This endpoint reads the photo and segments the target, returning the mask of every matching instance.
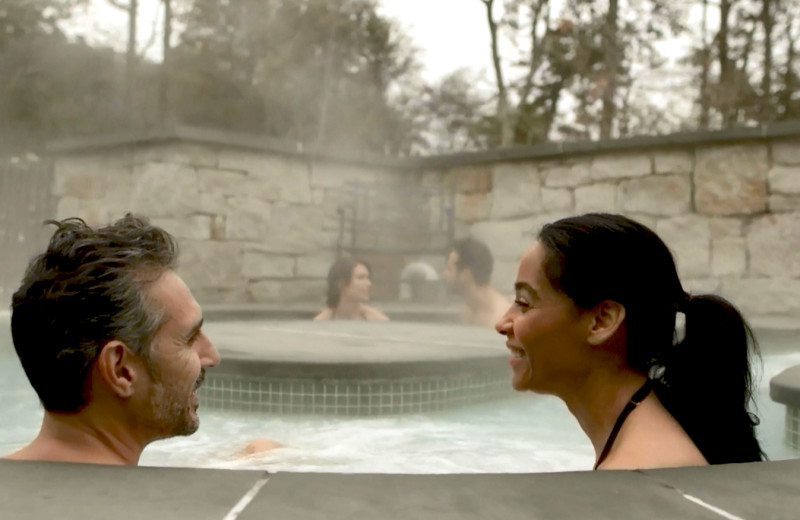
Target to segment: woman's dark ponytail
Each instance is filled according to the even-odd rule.
[[[683,340],[663,354],[663,360],[658,362],[665,368],[655,392],[662,403],[684,429],[711,464],[744,462],[761,460],[765,457],[754,432],[758,419],[749,410],[754,404],[754,383],[751,370],[753,357],[759,358],[758,345],[750,328],[738,310],[728,301],[717,295],[701,295],[687,298],[678,304],[678,311],[685,315],[685,334]]]

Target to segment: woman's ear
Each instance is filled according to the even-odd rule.
[[[130,398],[134,392],[134,385],[140,365],[136,361],[133,355],[123,342],[116,340],[112,340],[105,344],[101,349],[96,361],[96,367],[100,377],[112,393],[123,399]]]
[[[617,333],[625,319],[626,314],[625,307],[621,304],[612,300],[604,300],[590,311],[591,315],[590,326],[588,332],[588,341],[591,345],[598,346],[603,345]]]

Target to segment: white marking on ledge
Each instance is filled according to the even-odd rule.
[[[244,510],[255,497],[262,488],[266,485],[270,478],[269,474],[265,474],[262,478],[260,478],[240,500],[227,514],[222,520],[236,520],[241,512],[245,511]]]
[[[691,495],[684,493],[682,493],[684,497],[688,500],[697,504],[711,511],[728,520],[746,520],[741,517],[732,514],[722,509],[707,503],[700,499]]]

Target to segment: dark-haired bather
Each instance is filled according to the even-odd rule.
[[[672,255],[661,239],[647,227],[620,215],[591,214],[559,220],[542,228],[538,241],[524,254],[517,272],[515,301],[496,325],[497,331],[506,337],[514,389],[555,395],[563,400],[593,444],[596,454],[595,469],[639,469],[759,461],[764,457],[754,431],[759,419],[749,411],[753,390],[749,360],[758,350],[747,323],[731,303],[716,295],[691,295],[685,292],[678,277]],[[685,317],[685,334],[680,321],[678,315]]]

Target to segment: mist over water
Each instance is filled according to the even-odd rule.
[[[504,401],[444,412],[422,415],[418,414],[377,418],[341,418],[273,415],[215,410],[200,407],[201,427],[195,435],[156,442],[147,447],[141,459],[141,465],[294,471],[361,473],[410,473],[417,474],[499,472],[517,473],[586,470],[591,468],[594,460],[592,447],[564,405],[555,397],[521,394]],[[0,315],[0,413],[5,418],[0,430],[0,451],[7,453],[24,445],[36,435],[41,421],[41,408],[15,356],[8,331],[8,318]],[[783,442],[784,406],[771,401],[768,396],[769,379],[788,366],[800,363],[800,352],[781,350],[772,354],[770,344],[764,344],[764,369],[759,385],[758,404],[761,421],[759,436],[769,457],[776,460],[797,457]],[[237,454],[251,439],[264,437],[280,441],[285,447],[260,455],[244,457]]]

